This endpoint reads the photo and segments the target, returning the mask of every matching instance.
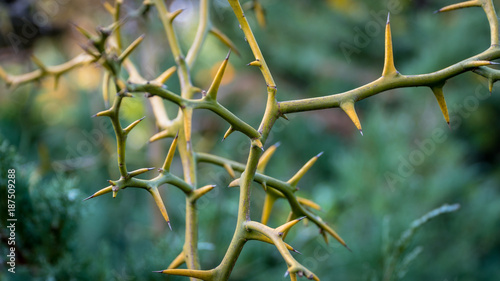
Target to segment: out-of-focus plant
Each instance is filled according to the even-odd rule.
[[[277,120],[293,113],[339,107],[346,113],[362,135],[362,127],[355,110],[355,102],[391,89],[409,87],[427,87],[434,93],[445,119],[449,124],[449,115],[443,92],[443,88],[447,80],[463,73],[472,71],[488,79],[490,92],[494,82],[500,79],[500,71],[490,67],[500,56],[498,21],[492,0],[473,0],[444,7],[439,12],[472,7],[482,7],[488,20],[491,34],[490,46],[485,51],[434,72],[416,75],[405,75],[397,71],[394,60],[389,16],[385,28],[385,57],[381,77],[372,82],[345,92],[305,99],[287,100],[286,95],[278,96],[278,88],[271,71],[261,51],[239,0],[228,0],[237,19],[254,57],[248,64],[260,70],[266,85],[266,104],[259,128],[254,128],[218,102],[217,94],[229,60],[229,54],[222,62],[209,88],[204,90],[194,85],[191,72],[208,34],[213,35],[234,52],[238,52],[230,39],[210,23],[209,0],[199,0],[199,24],[194,40],[187,50],[183,50],[179,37],[184,36],[174,28],[173,23],[183,10],[171,11],[162,0],[145,0],[139,9],[125,15],[122,10],[123,0],[118,0],[112,5],[106,2],[105,7],[112,17],[113,24],[98,28],[96,34],[77,27],[88,40],[83,53],[61,65],[47,66],[33,56],[33,61],[40,69],[26,74],[12,75],[0,68],[0,77],[12,88],[53,75],[57,83],[60,76],[74,68],[93,63],[100,64],[105,71],[103,75],[102,96],[107,109],[97,113],[94,117],[107,117],[111,121],[116,138],[117,162],[120,178],[109,181],[109,185],[93,194],[88,199],[109,193],[116,197],[119,191],[129,188],[140,188],[150,193],[167,224],[172,226],[166,209],[158,189],[167,184],[177,187],[185,194],[185,236],[183,249],[165,270],[158,271],[165,274],[187,276],[194,280],[228,280],[235,264],[247,241],[254,240],[273,244],[282,256],[288,268],[285,274],[290,276],[291,280],[304,276],[310,279],[319,280],[317,276],[294,258],[291,252],[299,252],[283,240],[291,228],[304,218],[315,224],[326,241],[330,235],[347,248],[343,239],[315,213],[320,207],[314,202],[296,195],[299,182],[322,154],[314,156],[288,180],[281,180],[266,174],[265,169],[277,147],[273,145],[264,150],[269,134]],[[213,189],[214,185],[198,186],[204,175],[198,172],[197,166],[201,161],[223,167],[234,180],[230,183],[230,187],[238,187],[240,192],[236,227],[226,252],[219,265],[211,269],[201,269],[198,251],[198,220],[197,201]],[[120,118],[122,104],[135,95],[144,94],[151,104],[155,121],[161,131],[151,137],[150,142],[165,138],[173,139],[163,165],[157,169],[158,175],[148,180],[137,177],[156,168],[142,168],[131,171],[127,168],[126,149],[127,137],[144,118],[138,120],[124,127]],[[139,46],[145,36],[138,38],[125,47],[121,29],[123,22],[130,17],[148,13],[153,7],[157,10],[159,19],[162,23],[175,64],[151,80],[145,79],[129,57]],[[192,146],[193,112],[205,108],[221,117],[229,126],[223,140],[236,130],[248,137],[249,151],[245,164],[212,154],[196,151]],[[399,258],[412,232],[430,217],[449,210],[444,207],[413,224],[408,233],[401,238],[386,264],[386,279],[390,279]],[[266,195],[260,222],[251,218],[251,187],[253,182],[257,182],[264,188]],[[274,228],[267,225],[275,201],[283,198],[290,204],[290,213],[281,226]],[[255,0],[248,5],[255,13],[258,21],[263,27],[266,23],[264,9],[260,2]],[[175,175],[170,169],[177,150],[181,160],[183,177]],[[170,91],[166,86],[166,81],[177,73],[180,86],[179,92]],[[178,106],[176,118],[169,118],[163,103],[164,99]],[[180,268],[184,263],[187,268]]]

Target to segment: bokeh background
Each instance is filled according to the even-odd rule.
[[[322,151],[323,155],[300,183],[300,195],[316,201],[323,209],[318,213],[337,230],[351,248],[351,253],[333,240],[327,246],[314,225],[296,227],[286,239],[304,255],[296,257],[324,280],[490,280],[500,276],[500,122],[500,91],[497,86],[490,97],[485,79],[470,72],[448,81],[444,89],[451,117],[450,129],[444,120],[432,92],[427,88],[397,89],[356,103],[364,133],[363,137],[340,109],[288,115],[290,121],[278,120],[267,144],[282,143],[266,170],[271,175],[286,181],[311,157]],[[151,272],[165,268],[181,249],[183,241],[184,205],[183,193],[167,185],[162,190],[174,231],[169,230],[148,194],[140,190],[128,189],[114,198],[104,196],[87,201],[82,200],[118,177],[115,143],[109,120],[89,117],[104,108],[100,90],[103,69],[91,64],[63,76],[56,90],[52,78],[11,90],[0,84],[0,156],[1,217],[0,280],[187,280]],[[263,53],[278,85],[278,100],[286,100],[332,94],[358,87],[379,77],[383,64],[384,23],[390,10],[396,66],[401,73],[414,74],[432,72],[483,51],[489,46],[489,27],[483,11],[478,7],[439,15],[432,12],[453,1],[358,0],[288,1],[269,0],[262,3],[266,10],[267,27],[259,28],[252,12],[247,13]],[[92,30],[97,26],[109,24],[111,20],[100,1],[21,0],[0,2],[1,39],[0,64],[10,73],[22,73],[37,69],[28,57],[35,55],[48,65],[61,63],[78,54],[86,43],[70,23]],[[265,83],[257,69],[245,66],[253,57],[226,1],[216,0],[211,6],[211,21],[235,42],[242,56],[232,54],[224,83],[220,90],[220,102],[252,125],[259,125],[265,102]],[[231,238],[236,221],[238,191],[227,187],[230,179],[223,169],[201,164],[199,168],[200,184],[217,184],[217,188],[200,202],[200,251],[202,268],[212,268],[219,263]],[[157,130],[147,98],[126,99],[121,115],[125,124],[146,115],[146,119],[129,136],[127,154],[129,169],[160,166],[171,140],[161,140],[151,144],[147,141]],[[133,17],[124,24],[124,35],[128,43],[143,33],[147,36],[132,58],[146,78],[153,78],[174,63],[155,10],[142,17]],[[210,112],[195,112],[194,148],[244,162],[247,156],[248,140],[237,132],[221,143],[227,124]],[[287,267],[274,247],[249,241],[237,262],[230,280],[282,280]],[[16,274],[8,274],[6,262],[6,175],[9,168],[16,168],[17,263]],[[205,90],[228,49],[210,35],[193,70],[193,81]],[[196,1],[174,1],[171,9],[185,8],[176,23],[185,51],[190,44],[196,29]],[[462,206],[458,211],[442,215],[423,225],[404,248],[395,251],[397,241],[413,220],[446,203]],[[290,208],[285,201],[278,201],[270,222],[273,227],[282,224]],[[253,193],[253,219],[260,217],[265,192],[256,184]],[[124,1],[124,12],[131,11],[139,7],[139,1]],[[390,260],[396,258],[393,275],[385,274]],[[175,76],[167,84],[173,92],[179,88]],[[31,24],[34,31],[23,37],[23,28]],[[176,115],[175,107],[166,103],[170,117]],[[181,175],[178,158],[173,171]]]

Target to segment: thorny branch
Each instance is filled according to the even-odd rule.
[[[92,63],[101,65],[104,71],[102,92],[104,103],[109,108],[95,115],[109,118],[113,126],[117,144],[117,161],[120,178],[114,181],[109,180],[110,185],[96,192],[87,199],[110,193],[115,197],[118,191],[131,187],[145,189],[150,193],[170,228],[170,220],[159,192],[161,185],[169,184],[179,188],[186,196],[186,226],[184,247],[181,252],[162,273],[189,277],[193,280],[228,280],[232,270],[247,240],[257,240],[272,244],[277,248],[287,265],[286,275],[290,275],[291,281],[302,275],[310,279],[319,280],[317,276],[294,259],[289,251],[299,252],[283,241],[290,228],[304,218],[314,222],[327,242],[327,233],[347,248],[345,241],[318,216],[313,213],[320,207],[308,199],[296,196],[297,185],[304,174],[312,167],[321,153],[311,159],[289,181],[283,181],[265,174],[265,168],[278,145],[273,145],[263,152],[267,137],[277,119],[291,113],[339,107],[344,110],[362,134],[362,127],[355,110],[356,102],[391,89],[409,87],[428,87],[434,93],[445,119],[449,124],[449,118],[443,90],[446,81],[465,72],[471,71],[488,79],[490,93],[494,83],[500,79],[500,71],[489,67],[500,55],[498,18],[492,0],[472,0],[447,6],[435,12],[443,12],[472,7],[482,7],[489,22],[491,37],[490,47],[481,53],[434,72],[417,75],[405,75],[398,72],[394,61],[390,21],[388,16],[385,34],[385,58],[381,76],[374,81],[346,92],[305,99],[276,101],[277,87],[269,67],[261,51],[239,0],[228,0],[254,57],[248,65],[258,67],[266,83],[267,101],[261,123],[256,130],[217,101],[217,93],[229,59],[229,54],[221,65],[210,87],[206,92],[192,84],[191,69],[195,64],[207,35],[213,35],[234,52],[239,53],[232,41],[210,22],[210,0],[199,0],[199,20],[196,34],[185,56],[173,23],[182,10],[170,11],[163,0],[144,0],[140,8],[123,16],[122,0],[116,0],[113,6],[107,2],[103,5],[111,15],[113,22],[110,26],[98,29],[96,36],[81,28],[76,28],[89,40],[84,53],[60,65],[46,66],[34,56],[32,61],[40,68],[30,73],[15,75],[9,74],[0,66],[0,77],[11,88],[52,76],[56,79],[75,68]],[[202,162],[224,167],[234,180],[228,186],[240,186],[237,226],[225,255],[217,268],[201,270],[198,254],[198,238],[196,201],[216,186],[212,185],[198,187],[197,165]],[[132,93],[145,93],[152,106],[154,118],[161,131],[149,139],[153,141],[163,138],[173,138],[170,148],[158,175],[148,180],[139,179],[135,176],[151,171],[155,168],[144,168],[128,172],[125,155],[127,135],[141,122],[143,117],[123,129],[119,117],[122,102]],[[144,79],[128,56],[141,44],[143,35],[124,48],[121,28],[124,20],[146,14],[153,5],[157,9],[175,64],[150,81]],[[195,152],[191,144],[193,110],[207,109],[220,116],[230,126],[223,139],[235,131],[240,131],[250,139],[249,156],[245,164],[211,154]],[[260,222],[253,221],[250,215],[251,182],[257,182],[265,189],[266,197]],[[282,197],[288,201],[291,211],[286,223],[274,229],[267,226],[274,202]],[[184,179],[170,173],[170,166],[177,150],[183,166]],[[250,3],[261,26],[266,25],[263,7],[258,0],[254,0]],[[167,89],[165,83],[176,72],[182,89],[179,94]],[[178,114],[173,120],[169,119],[163,104],[163,99],[178,105]],[[118,93],[110,107],[110,86]],[[194,98],[197,92],[204,94],[201,98]],[[188,268],[184,269],[177,268],[185,263]],[[122,72],[128,75],[127,81]]]

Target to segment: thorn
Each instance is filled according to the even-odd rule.
[[[385,35],[385,49],[384,66],[382,74],[383,77],[388,76],[393,76],[397,74],[398,73],[395,67],[394,62],[393,50],[392,39],[390,24],[390,13],[388,13]]]
[[[293,186],[296,187],[298,183],[300,180],[314,164],[317,160],[319,156],[314,156],[305,164],[304,165],[293,177],[288,180],[288,183]]]
[[[348,249],[352,254],[352,250],[346,245],[348,244],[344,245],[346,249]]]
[[[128,126],[124,129],[123,130],[124,133],[127,134],[137,125],[147,116],[143,116],[143,117],[135,121]]]
[[[356,113],[354,105],[354,101],[348,101],[344,102],[341,102],[340,104],[340,108],[348,115],[351,120],[355,125],[360,132],[362,131],[362,128],[358,117]]]
[[[261,149],[263,152],[264,150],[263,145],[261,141],[259,140],[261,139],[253,139],[252,141],[252,145],[257,147]]]
[[[228,163],[224,163],[223,167],[225,168],[228,173],[233,179],[236,178],[235,173],[232,167]]]
[[[177,69],[177,67],[176,66],[172,66],[166,70],[155,79],[152,84],[154,84],[158,86],[160,86],[164,85],[167,80],[174,74]]]
[[[301,255],[303,254],[297,250],[294,248],[293,247],[292,251]]]
[[[239,186],[240,178],[236,178],[238,179],[235,179],[231,182],[229,183],[228,187],[235,187]]]
[[[163,273],[163,270],[159,271],[151,271],[154,273]]]
[[[271,157],[272,157],[276,150],[280,145],[279,141],[278,143],[275,144],[271,146],[264,152],[260,158],[258,163],[257,170],[261,172],[264,172],[265,168]]]
[[[94,196],[92,195],[82,200],[83,201],[84,201],[94,198]]]
[[[266,21],[265,14],[266,14],[264,9],[260,3],[261,2],[255,1],[254,2],[254,10],[256,18],[258,23],[261,28],[265,28],[266,26]]]
[[[145,34],[143,34],[140,36],[129,45],[121,54],[118,59],[119,59],[120,62],[122,62],[135,50],[137,46],[141,43],[145,36]]]
[[[288,121],[289,121],[288,117],[284,114],[280,114],[280,117]]]
[[[162,167],[162,171],[170,172],[170,167],[174,157],[178,140],[178,133],[177,133],[172,142],[168,152],[164,163]]]
[[[287,270],[284,275],[284,279],[285,278],[289,275],[289,271]]]
[[[171,231],[172,231],[172,229],[170,221],[167,221],[168,226]]]
[[[225,45],[230,48],[239,56],[240,56],[240,54],[238,50],[232,41],[224,34],[221,31],[214,27],[212,27],[209,31],[210,33],[216,37]]]
[[[173,12],[170,15],[169,13],[169,18],[172,23],[174,19],[184,11],[184,9],[180,9],[178,10],[177,10]]]
[[[259,59],[255,59],[257,60],[251,62],[246,65],[249,66],[254,66],[261,67],[262,65],[262,64]]]
[[[91,32],[89,32],[83,28],[79,26],[74,23],[71,23],[77,30],[78,31],[88,39],[92,39],[94,37],[89,33]]]
[[[193,200],[197,200],[204,195],[215,188],[217,186],[215,185],[207,185],[205,186],[204,186],[195,190],[194,189],[194,193]]]
[[[443,92],[443,85],[432,87],[431,88],[435,96],[444,117],[444,118],[449,125],[450,120],[449,119],[449,115],[446,103]]]
[[[131,177],[134,177],[141,174],[145,173],[154,169],[156,168],[153,167],[151,168],[144,168],[133,171],[129,173],[130,178]]]
[[[148,190],[153,197],[156,204],[165,220],[169,226],[170,230],[171,229],[169,217],[164,204],[157,187],[153,187],[155,188],[148,189]]]
[[[221,140],[223,141],[232,133],[235,131],[233,127],[231,125],[224,135],[223,139]]]
[[[324,154],[323,150],[322,152],[319,153],[314,157],[318,158]]]
[[[481,1],[475,0],[470,0],[472,1],[467,1],[450,5],[444,7],[434,12],[436,13],[441,12],[445,12],[459,9],[471,7],[480,7],[481,5]]]
[[[494,84],[495,80],[494,82],[494,79],[490,78],[488,80],[488,84],[490,95],[491,96]]]
[[[230,49],[225,59],[220,66],[209,89],[206,94],[206,98],[209,99],[216,100],[218,91],[220,85],[227,65],[231,51]]]

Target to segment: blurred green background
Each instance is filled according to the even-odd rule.
[[[497,86],[489,96],[486,80],[470,72],[448,81],[444,89],[451,118],[449,129],[429,88],[395,89],[356,103],[364,133],[363,138],[345,114],[339,109],[289,115],[289,121],[278,120],[266,144],[281,143],[266,172],[286,181],[310,158],[320,152],[325,153],[301,182],[299,194],[322,205],[320,215],[336,229],[353,251],[348,251],[333,240],[327,246],[314,225],[296,227],[286,239],[304,255],[295,257],[323,280],[491,280],[500,275],[500,151],[497,147],[500,140],[500,100]],[[109,120],[89,117],[104,108],[100,91],[102,70],[93,64],[65,75],[55,90],[52,78],[11,90],[0,84],[0,156],[1,218],[0,280],[187,280],[151,272],[166,268],[181,249],[183,241],[184,205],[183,193],[166,185],[162,190],[174,231],[169,231],[149,195],[140,190],[128,189],[114,198],[105,196],[87,201],[82,200],[118,177],[115,143]],[[278,100],[286,100],[332,94],[358,87],[379,77],[383,66],[384,21],[390,10],[396,66],[402,74],[415,74],[435,71],[485,50],[489,45],[489,27],[483,11],[478,7],[439,15],[432,12],[455,1],[339,1],[271,1],[262,2],[267,14],[267,28],[258,27],[253,12],[247,12],[259,44],[278,85]],[[70,21],[91,30],[111,22],[100,1],[4,1],[0,3],[2,33],[0,63],[10,73],[23,73],[36,68],[28,58],[32,53],[49,65],[60,63],[79,53],[86,42],[71,26]],[[212,3],[211,21],[235,42],[242,54],[231,56],[226,82],[220,89],[220,102],[252,125],[258,126],[265,102],[265,83],[257,69],[245,66],[253,58],[227,2],[218,0]],[[226,188],[231,179],[223,169],[200,163],[199,184],[217,184],[217,188],[200,201],[200,251],[202,268],[211,268],[218,265],[232,236],[236,221],[238,190]],[[157,131],[147,98],[127,99],[121,113],[124,125],[146,115],[146,119],[129,136],[127,154],[129,169],[161,166],[171,140],[146,142]],[[146,78],[153,78],[174,63],[155,10],[144,17],[131,18],[124,26],[125,39],[130,42],[144,32],[146,37],[133,58]],[[237,132],[221,143],[227,124],[210,112],[195,112],[194,137],[195,149],[245,162],[249,141]],[[230,280],[282,280],[287,267],[274,247],[250,241],[244,248]],[[15,276],[6,271],[6,170],[16,168],[17,263]],[[445,203],[459,203],[461,208],[454,213],[444,214],[425,224],[413,237],[398,260],[396,272],[388,279],[384,272],[398,239],[414,220]],[[228,49],[210,35],[192,72],[193,81],[205,90]],[[171,8],[185,8],[176,25],[186,51],[196,30],[196,1],[175,1]],[[23,18],[38,24],[37,32],[19,43],[12,38]],[[269,225],[276,226],[284,222],[290,209],[285,201],[278,201]],[[259,220],[264,194],[261,187],[254,185],[252,218]],[[124,12],[136,9],[140,1],[124,1]],[[167,84],[173,92],[179,88],[175,76]],[[175,115],[175,107],[166,103],[170,117]],[[178,158],[173,171],[182,174]]]

